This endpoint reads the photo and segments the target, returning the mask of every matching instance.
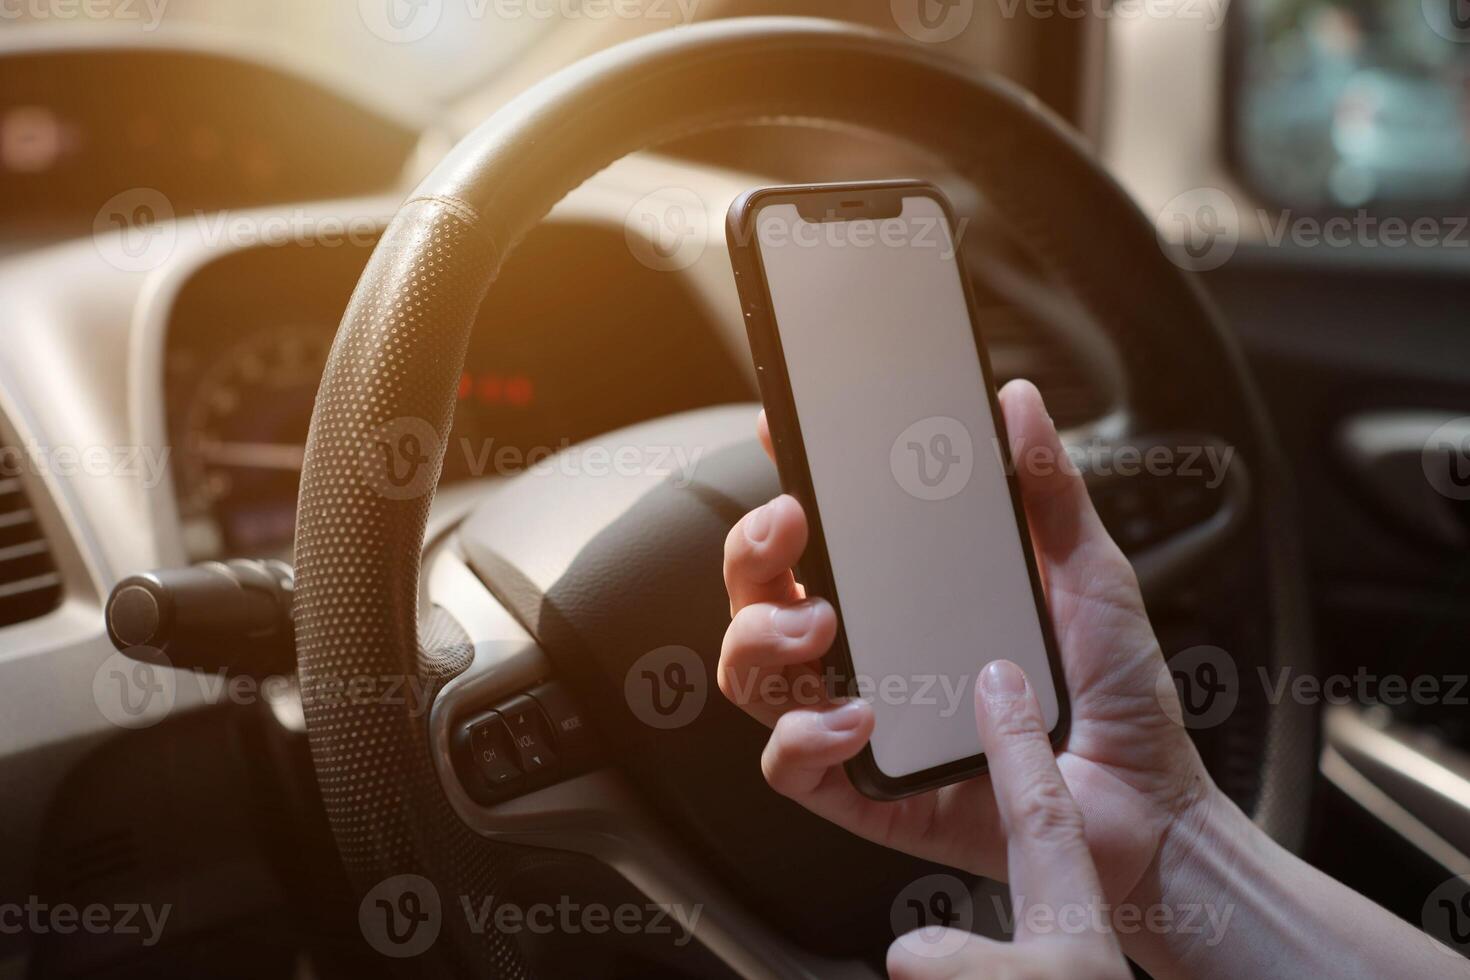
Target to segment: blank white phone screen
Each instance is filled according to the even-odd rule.
[[[962,286],[962,267],[943,208],[929,196],[913,195],[895,218],[831,222],[805,222],[794,204],[770,204],[756,216],[757,237],[859,691],[875,707],[876,725],[871,744],[878,769],[892,778],[911,774],[981,753],[972,697],[978,671],[992,659],[1011,659],[1024,670],[1039,699],[1048,729],[1055,727],[1058,705],[1035,599]]]

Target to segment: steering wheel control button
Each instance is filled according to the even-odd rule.
[[[498,711],[505,720],[515,747],[521,769],[529,775],[541,773],[556,764],[557,759],[553,744],[550,724],[537,702],[528,696],[522,695],[499,707]]]
[[[572,700],[566,689],[556,682],[541,684],[530,692],[530,697],[536,701],[548,719],[557,748],[568,755],[581,755],[588,751],[591,745],[591,733],[585,716]]]
[[[492,711],[478,717],[468,724],[471,757],[475,767],[493,789],[498,790],[508,787],[520,779],[523,774],[516,762],[516,751],[509,731],[500,715]]]
[[[1105,525],[1126,553],[1137,553],[1212,517],[1222,506],[1223,491],[1207,486],[1203,479],[1175,475],[1155,476],[1141,474],[1127,477],[1091,488],[1094,504]]]

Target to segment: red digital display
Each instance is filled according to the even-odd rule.
[[[528,408],[534,403],[534,385],[531,379],[523,375],[508,376],[495,373],[466,371],[462,375],[458,390],[458,401],[474,401],[486,406],[507,406],[515,408]]]

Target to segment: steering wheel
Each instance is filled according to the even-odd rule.
[[[1262,615],[1260,664],[1304,669],[1310,650],[1296,531],[1282,459],[1244,358],[1200,291],[1161,251],[1152,226],[1076,135],[1027,93],[907,42],[838,23],[789,17],[715,21],[635,40],[590,57],[529,89],[463,140],[400,207],[363,272],[338,331],[313,414],[299,503],[295,619],[307,732],[322,799],[344,863],[361,896],[406,882],[432,887],[443,907],[442,934],[413,961],[417,973],[525,976],[529,968],[517,937],[471,929],[455,910],[462,896],[498,895],[547,852],[526,842],[574,850],[609,833],[563,795],[556,804],[482,803],[455,778],[454,726],[549,672],[586,708],[601,756],[669,836],[655,846],[702,861],[737,908],[760,908],[804,940],[836,949],[851,935],[822,934],[821,919],[851,932],[853,896],[923,873],[916,863],[846,837],[772,794],[759,779],[761,730],[714,695],[691,724],[665,729],[647,723],[625,687],[630,668],[651,652],[680,648],[711,678],[728,612],[719,565],[724,534],[741,513],[777,492],[774,471],[754,443],[754,407],[707,410],[655,421],[607,438],[608,442],[704,449],[695,479],[686,483],[646,474],[613,479],[521,478],[494,492],[458,530],[456,548],[474,574],[455,581],[464,607],[498,608],[537,659],[512,650],[420,587],[427,518],[445,452],[469,333],[484,295],[518,241],[573,187],[623,155],[715,127],[770,121],[855,126],[924,147],[977,186],[1004,224],[1082,304],[1115,344],[1132,385],[1125,426],[1112,445],[1142,447],[1183,432],[1235,447],[1230,503],[1135,559],[1147,592],[1229,546],[1246,555]],[[1222,724],[1231,767],[1249,776],[1235,793],[1264,830],[1291,847],[1300,843],[1316,755],[1313,709],[1285,700],[1238,711]],[[792,962],[747,950],[742,973],[801,972]],[[736,947],[734,913],[699,933],[706,945]],[[391,697],[407,677],[421,698]],[[807,876],[806,890],[791,895],[791,874]],[[361,679],[381,680],[383,690],[367,697]]]

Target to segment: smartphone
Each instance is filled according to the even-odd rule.
[[[811,534],[798,573],[809,594],[830,600],[838,614],[838,635],[825,665],[843,693],[872,702],[877,723],[869,743],[847,767],[855,786],[874,799],[898,799],[986,771],[973,705],[973,684],[986,662],[1004,658],[1021,666],[1037,695],[1054,745],[1063,743],[1070,715],[1057,649],[1014,472],[952,209],[939,189],[921,180],[764,187],[740,195],[729,211],[725,229],[783,489],[801,501]]]

